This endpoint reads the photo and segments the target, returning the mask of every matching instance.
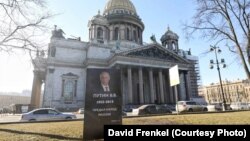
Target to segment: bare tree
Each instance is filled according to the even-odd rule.
[[[225,43],[225,46],[229,48],[229,50],[237,54],[240,58],[243,67],[249,80],[250,78],[250,74],[248,65],[250,64],[250,0],[195,0],[197,4],[196,14],[193,18],[193,23],[188,23],[184,25],[186,33],[187,33],[187,37],[191,37],[194,33],[199,32],[201,37],[217,41],[217,43]]]
[[[46,11],[46,4],[44,0],[0,0],[0,51],[11,52],[16,49],[22,49],[30,51],[30,52],[39,50],[42,46],[41,42],[37,40],[39,36],[43,35],[47,28],[45,21],[52,16]]]

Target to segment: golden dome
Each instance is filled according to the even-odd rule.
[[[130,14],[136,14],[136,10],[133,4],[130,0],[109,0],[105,7],[104,14],[118,13],[117,12],[116,10],[125,10],[123,11],[127,13],[128,11],[129,13]]]

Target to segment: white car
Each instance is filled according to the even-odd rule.
[[[249,110],[249,106],[248,103],[234,102],[236,103],[231,103],[230,108],[232,110]]]
[[[76,115],[75,115],[71,113],[62,113],[55,109],[51,108],[39,108],[41,109],[36,109],[27,113],[23,114],[22,113],[21,120],[22,121],[40,121],[57,120],[65,120],[76,119]]]
[[[208,111],[222,111],[223,110],[222,103],[212,103],[208,105],[207,106]]]
[[[194,101],[178,101],[176,105],[176,111],[179,112],[189,112],[204,111],[208,111],[207,107],[203,105],[201,105],[197,103]]]

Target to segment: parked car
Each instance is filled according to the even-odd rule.
[[[236,102],[235,103],[231,103],[230,108],[232,110],[249,110],[249,106],[248,103]]]
[[[214,103],[207,105],[208,112],[209,111],[223,111],[223,103]],[[225,106],[226,110],[233,110],[230,108],[230,104],[226,104],[226,108]]]
[[[176,111],[176,105],[174,104],[167,104],[163,105],[165,106],[172,111]]]
[[[179,112],[188,112],[203,111],[208,111],[207,107],[205,105],[201,105],[197,103],[194,101],[178,101],[176,105],[176,111]]]
[[[132,110],[137,108],[141,105],[125,105],[127,106],[123,107],[123,111],[127,113],[128,112],[132,112]]]
[[[51,108],[39,108],[41,109],[36,109],[27,113],[23,114],[22,113],[21,120],[22,121],[39,121],[56,120],[63,120],[76,119],[76,115],[75,115],[71,113],[62,113],[55,109]]]
[[[123,117],[128,115],[127,114],[125,111],[124,111],[122,111],[122,115]]]
[[[172,113],[172,111],[165,106],[163,105],[147,104],[149,105],[143,105],[137,108],[132,110],[132,115],[140,115],[155,114],[159,114],[168,113]]]
[[[84,114],[84,108],[80,108],[77,113],[80,114]]]
[[[212,103],[208,105],[207,106],[208,111],[222,111],[223,110],[222,103]]]

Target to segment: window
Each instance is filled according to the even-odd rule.
[[[139,28],[137,32],[138,34],[138,41],[142,40],[141,39],[141,34],[140,36],[141,33]]]
[[[100,27],[98,27],[97,30],[97,39],[103,39],[103,29]]]
[[[52,110],[48,110],[48,114],[53,114],[51,115],[60,114],[56,111]]]
[[[65,82],[64,87],[64,91],[63,95],[65,99],[65,101],[72,101],[73,100],[74,90],[74,82],[69,80]]]
[[[73,101],[74,97],[78,96],[77,95],[77,82],[78,76],[72,73],[70,73],[62,75],[62,97],[65,103],[71,103]]]
[[[196,105],[196,103],[194,102],[186,102],[187,105]]]
[[[34,115],[39,114],[48,114],[48,110],[40,110],[36,111],[32,114],[36,114]]]
[[[119,38],[119,28],[117,26],[114,31],[114,40],[118,40]]]
[[[176,47],[175,42],[172,42],[172,49],[175,50],[176,50]]]
[[[126,37],[127,40],[131,40],[130,39],[129,36],[130,38],[130,33],[129,28],[127,28]]]
[[[136,41],[137,41],[136,31],[134,29],[133,34],[133,40]]]

